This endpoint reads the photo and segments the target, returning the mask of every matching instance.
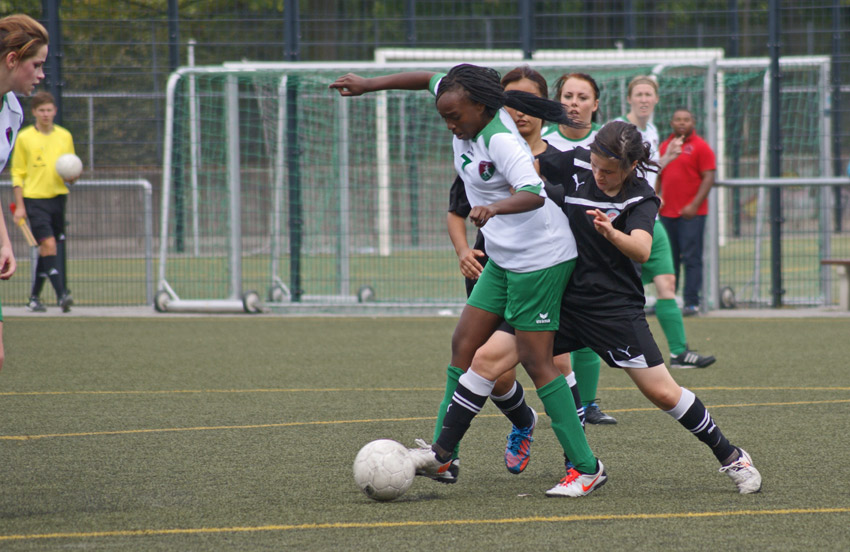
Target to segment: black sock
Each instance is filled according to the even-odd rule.
[[[34,298],[38,298],[42,290],[47,274],[44,268],[41,255],[39,256],[36,264],[35,275],[31,290],[30,296]]]
[[[586,424],[585,408],[582,402],[578,386],[574,377],[571,384],[569,377],[567,380],[574,400],[577,413],[583,428]]]
[[[57,255],[52,255],[48,256],[40,257],[44,268],[56,292],[57,298],[60,298],[64,295],[65,291],[62,278],[59,270],[58,259]]]
[[[725,465],[730,458],[737,456],[737,450],[726,438],[698,397],[688,390],[683,388],[683,394],[679,404],[674,410],[680,409],[686,405],[682,402],[692,398],[691,404],[681,416],[677,418],[680,424],[690,431],[701,441],[710,447],[718,461]]]
[[[459,381],[451,402],[443,420],[443,425],[439,436],[435,444],[435,450],[438,454],[438,458],[442,463],[451,460],[451,454],[446,457],[440,457],[440,450],[450,452],[454,450],[469,427],[473,418],[480,412],[488,397],[475,394],[467,388]]]
[[[531,426],[534,419],[531,409],[527,404],[525,400],[524,390],[519,382],[515,382],[513,388],[508,394],[498,397],[490,396],[492,401],[511,422],[516,428],[525,428]]]

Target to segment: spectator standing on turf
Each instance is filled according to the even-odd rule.
[[[28,218],[34,236],[38,242],[39,255],[27,308],[32,312],[45,312],[46,308],[39,298],[45,279],[49,278],[56,293],[58,304],[64,312],[68,312],[73,302],[71,295],[65,288],[60,257],[57,253],[57,242],[65,239],[65,209],[69,190],[55,168],[56,161],[62,155],[75,152],[71,132],[53,122],[57,112],[55,100],[49,92],[39,92],[32,97],[31,110],[36,123],[21,130],[12,158],[12,178],[17,208],[14,215],[15,222]]]
[[[35,87],[44,77],[43,66],[47,56],[48,46],[48,33],[42,25],[27,15],[15,14],[0,19],[0,94],[2,98],[2,107],[0,107],[0,127],[3,133],[0,137],[0,170],[4,168],[9,158],[23,120],[23,111],[15,94],[30,95]],[[2,208],[0,208],[0,279],[9,279],[16,271],[16,263],[7,231]],[[0,369],[4,360],[2,312],[0,312]]]
[[[681,139],[681,152],[668,162],[659,175],[655,189],[663,201],[659,212],[661,221],[667,231],[671,243],[677,288],[680,281],[680,266],[684,265],[683,315],[687,316],[699,313],[700,295],[702,285],[704,232],[708,207],[707,197],[714,183],[716,166],[715,155],[708,144],[695,132],[695,118],[687,108],[678,108],[674,113],[671,121],[672,133],[660,146],[660,154],[663,159],[669,148],[674,147],[676,139]]]
[[[655,306],[655,313],[667,340],[671,356],[670,364],[671,368],[704,368],[716,362],[714,357],[700,355],[688,347],[682,312],[676,301],[676,278],[670,241],[663,225],[657,218],[653,232],[652,250],[648,261],[642,265],[641,278],[644,285],[655,284],[657,299]],[[657,128],[652,121],[654,110],[659,100],[657,83],[654,78],[644,75],[633,77],[628,86],[627,99],[630,109],[627,115],[616,119],[634,124],[641,134],[644,141],[650,145],[652,161],[658,162],[661,170],[681,153],[682,137],[676,137],[669,144],[663,158],[659,154],[660,135]],[[651,171],[646,174],[646,182],[655,189],[657,174]]]

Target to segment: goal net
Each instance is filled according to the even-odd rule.
[[[663,135],[675,107],[686,106],[694,112],[705,136],[724,145],[717,153],[729,176],[758,176],[765,152],[759,149],[768,127],[762,111],[767,60],[724,67],[718,50],[651,50],[587,54],[538,52],[533,60],[482,60],[432,51],[424,60],[407,51],[407,61],[384,60],[373,63],[233,63],[215,67],[181,68],[169,80],[159,284],[177,291],[181,297],[202,299],[240,296],[247,289],[257,290],[274,303],[339,305],[369,301],[374,305],[453,307],[464,303],[464,286],[445,228],[449,186],[454,178],[450,137],[427,92],[394,91],[343,99],[327,85],[350,70],[367,77],[407,70],[446,71],[461,60],[489,65],[503,73],[526,62],[553,83],[562,74],[576,71],[591,74],[601,87],[599,122],[627,113],[626,87],[632,76],[656,74],[661,98],[654,117]],[[789,127],[785,158],[795,170],[811,172],[823,149],[818,98],[807,89],[786,94],[790,108],[782,122]],[[817,74],[821,66],[813,64],[799,71]]]

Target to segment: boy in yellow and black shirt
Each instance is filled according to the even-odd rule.
[[[56,292],[58,303],[64,312],[68,312],[73,302],[70,293],[65,289],[61,262],[57,254],[57,241],[64,241],[65,211],[68,188],[55,169],[56,160],[62,155],[75,152],[71,132],[53,123],[57,110],[53,96],[47,92],[39,92],[33,96],[30,106],[36,123],[20,131],[13,153],[11,171],[16,202],[15,222],[28,217],[33,234],[39,244],[39,256],[29,301],[27,307],[32,312],[43,312],[47,309],[38,299],[45,280],[49,278]]]

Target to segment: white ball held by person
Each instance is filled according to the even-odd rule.
[[[55,168],[60,177],[65,181],[73,181],[80,177],[83,171],[83,165],[81,160],[76,154],[68,153],[59,157],[56,162]]]

